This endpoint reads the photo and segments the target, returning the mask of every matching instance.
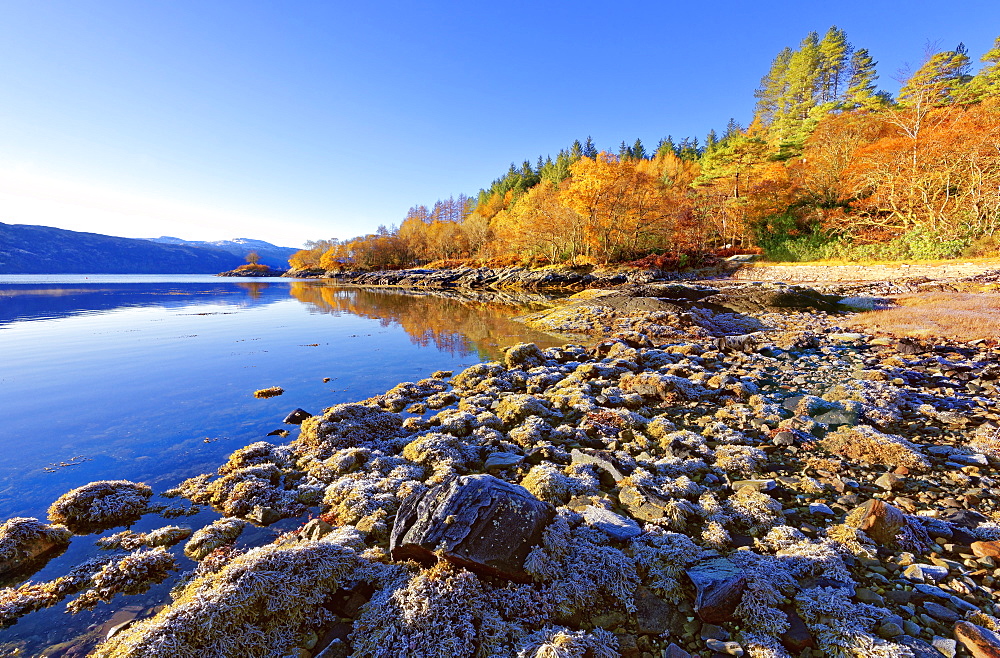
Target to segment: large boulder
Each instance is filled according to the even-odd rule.
[[[422,562],[431,562],[439,557],[479,573],[493,575],[520,582],[532,580],[524,570],[524,561],[533,546],[539,543],[542,532],[555,515],[552,506],[539,500],[525,488],[488,475],[480,474],[452,478],[424,492],[411,495],[400,507],[391,534],[390,549],[395,560],[415,559]]]

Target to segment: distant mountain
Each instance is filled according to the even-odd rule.
[[[207,241],[191,241],[169,236],[162,236],[149,241],[160,244],[184,245],[205,248],[221,250],[238,256],[242,259],[252,251],[257,253],[260,258],[260,262],[273,268],[283,270],[288,268],[288,258],[300,249],[277,246],[265,241],[243,238],[235,238],[231,240]]]
[[[125,238],[32,225],[15,225],[0,223],[0,274],[54,274],[75,273],[79,274],[102,273],[124,274],[153,273],[199,273],[214,274],[229,270],[245,263],[245,259],[226,250],[191,246],[184,244],[160,244],[143,239]]]

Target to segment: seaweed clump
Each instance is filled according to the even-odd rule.
[[[48,518],[55,523],[62,523],[75,533],[88,534],[117,526],[130,524],[135,521],[146,511],[153,490],[147,485],[123,480],[114,481],[96,481],[69,491],[58,498],[48,509]]]
[[[239,536],[247,525],[245,521],[235,518],[222,518],[195,532],[184,548],[185,555],[194,560],[200,560],[209,555],[218,548],[232,544]]]
[[[67,609],[72,613],[95,608],[99,602],[110,602],[115,595],[120,593],[130,595],[143,593],[149,589],[151,585],[165,580],[169,573],[177,568],[175,559],[163,546],[148,550],[138,550],[118,561],[106,564],[92,576],[89,589],[67,605]]]
[[[100,658],[119,658],[127,656],[143,656],[147,658],[201,658],[205,656],[286,655],[293,650],[300,637],[328,616],[321,605],[358,566],[359,558],[344,536],[338,541],[319,541],[266,545],[237,556],[216,573],[207,573],[194,579],[180,591],[174,603],[151,618],[140,621],[98,646],[91,655]]]
[[[62,525],[47,525],[34,518],[15,517],[0,525],[0,574],[19,569],[36,559],[56,549],[63,548],[69,544],[71,532]]]
[[[254,392],[254,397],[258,399],[264,399],[282,395],[284,393],[284,389],[279,386],[274,386],[258,390]]]

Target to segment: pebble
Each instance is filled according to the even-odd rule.
[[[744,651],[742,647],[739,643],[731,641],[725,642],[712,638],[706,640],[706,646],[710,649],[726,655],[737,656],[744,656]]]
[[[908,579],[915,581],[923,581],[942,582],[948,575],[948,568],[940,566],[921,564],[912,564],[904,569],[903,576]]]
[[[950,609],[940,604],[930,601],[923,602],[923,607],[930,616],[937,620],[948,624],[952,624],[961,619],[961,615]]]
[[[950,638],[946,638],[938,636],[934,636],[931,643],[933,647],[937,649],[946,658],[954,658],[957,651],[957,644],[956,640]]]

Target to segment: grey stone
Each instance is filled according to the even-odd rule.
[[[672,643],[663,651],[662,658],[692,658],[690,653],[686,651],[674,643]]]
[[[486,460],[484,467],[487,472],[500,470],[518,465],[524,461],[524,457],[513,453],[496,452],[489,455]]]
[[[766,492],[771,491],[777,487],[777,482],[773,479],[758,479],[754,480],[740,480],[734,481],[731,485],[731,487],[734,492],[747,487],[753,488],[754,490]]]
[[[915,591],[925,596],[928,596],[942,600],[946,600],[952,595],[936,585],[924,583],[917,583],[913,585]]]
[[[835,427],[845,425],[853,426],[860,424],[860,416],[858,412],[850,410],[833,410],[819,415],[814,418],[816,422],[821,423]]]
[[[881,488],[890,491],[899,487],[903,483],[904,478],[898,475],[891,473],[885,473],[875,480],[875,484]]]
[[[614,539],[620,541],[625,541],[642,533],[642,529],[635,521],[600,507],[588,506],[582,513],[583,518],[588,524],[601,530]]]
[[[876,629],[878,636],[884,639],[888,639],[900,636],[904,634],[904,632],[900,625],[893,622],[885,622]]]
[[[884,598],[872,590],[865,588],[858,588],[856,591],[856,597],[859,602],[869,604],[882,606],[884,603]]]
[[[777,446],[793,446],[796,442],[796,436],[792,433],[787,431],[783,431],[775,434],[772,440],[772,443]]]
[[[523,569],[525,557],[540,540],[542,532],[554,515],[552,506],[539,500],[523,487],[509,483],[489,475],[480,474],[451,478],[422,493],[415,493],[403,502],[395,519],[390,539],[390,550],[395,559],[403,560],[412,558],[429,563],[440,557],[470,570],[528,583],[532,579]]]
[[[729,620],[742,599],[746,581],[745,577],[737,565],[724,557],[717,557],[700,562],[687,570],[686,574],[696,589],[696,594],[694,608],[697,615],[703,622],[718,623]]]
[[[715,639],[721,641],[725,641],[729,640],[729,633],[723,628],[714,624],[707,623],[702,625],[700,635],[701,640]]]
[[[942,566],[922,564],[914,564],[907,566],[903,573],[903,577],[915,581],[921,581],[942,582],[948,575],[948,568]]]
[[[954,611],[944,606],[932,601],[927,601],[923,603],[923,607],[926,611],[928,615],[937,620],[948,624],[952,624],[961,619],[961,615]]]
[[[631,473],[631,469],[622,464],[609,451],[586,449],[588,450],[573,449],[571,452],[572,464],[594,465],[598,470],[600,475],[605,475],[610,477],[615,485]],[[602,481],[606,478],[602,477]]]
[[[736,656],[744,656],[744,651],[739,643],[731,641],[725,642],[715,639],[708,639],[706,642],[706,646],[712,650],[722,654]]]
[[[939,636],[934,636],[931,643],[934,648],[947,658],[954,658],[957,651],[957,644],[956,640]]]
[[[894,638],[893,642],[902,645],[908,649],[913,653],[914,658],[941,658],[941,654],[933,646],[911,634]],[[921,629],[917,626],[916,633],[919,633]]]
[[[636,629],[639,633],[657,635],[667,632],[679,630],[684,621],[684,617],[677,609],[641,585],[636,591],[635,597],[636,613]]]
[[[825,516],[835,516],[836,513],[830,507],[825,504],[821,503],[809,503],[809,512],[813,514]]]
[[[955,623],[954,631],[956,639],[976,658],[1000,658],[1000,636],[986,628],[964,621]]]
[[[783,646],[795,655],[799,655],[806,649],[814,646],[815,641],[804,621],[793,608],[790,607],[783,610],[789,622],[789,627],[780,637]]]
[[[306,419],[311,417],[313,415],[300,408],[297,408],[288,414],[283,421],[285,423],[299,425]]]
[[[959,464],[965,465],[984,466],[988,466],[989,464],[988,458],[984,455],[980,454],[952,454],[950,460]]]

